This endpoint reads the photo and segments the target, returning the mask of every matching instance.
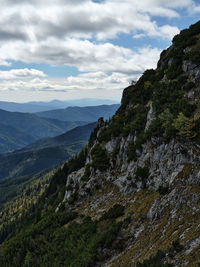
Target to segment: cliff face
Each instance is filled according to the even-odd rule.
[[[156,70],[147,70],[135,85],[130,86],[124,90],[121,106],[114,116],[109,122],[105,122],[100,119],[89,141],[87,157],[85,166],[77,171],[71,173],[67,178],[65,196],[63,202],[66,208],[75,210],[80,214],[90,216],[94,219],[100,218],[103,213],[107,211],[116,204],[124,205],[125,210],[123,215],[116,220],[124,222],[113,245],[108,249],[99,248],[98,252],[104,260],[101,266],[134,266],[139,262],[143,262],[151,257],[152,262],[158,258],[162,265],[167,264],[178,266],[193,266],[200,262],[200,21],[174,38],[172,46],[162,53]]]

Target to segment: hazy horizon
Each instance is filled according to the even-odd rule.
[[[95,98],[75,98],[77,99],[73,98],[75,99],[59,99],[45,100],[47,101],[43,100],[35,100],[23,102],[17,101],[8,101],[0,100],[0,102],[15,103],[19,104],[36,103],[50,103],[58,101],[59,102],[65,102],[86,101],[96,101],[109,102],[113,102],[115,105],[115,103],[117,104],[121,102],[116,100],[111,99]]]

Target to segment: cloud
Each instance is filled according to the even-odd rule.
[[[155,68],[160,53],[159,49],[154,47],[126,48],[121,45],[116,45],[120,34],[137,39],[144,37],[148,37],[168,42],[179,32],[179,28],[171,25],[171,19],[180,18],[180,10],[184,9],[188,11],[190,6],[194,7],[194,12],[198,12],[199,8],[193,0],[170,0],[166,1],[160,0],[105,0],[98,3],[91,0],[32,0],[28,1],[22,0],[0,0],[1,7],[0,28],[0,66],[10,66],[12,60],[27,63],[44,63],[56,66],[74,66],[81,72],[77,77],[69,77],[65,79],[52,79],[46,76],[44,72],[33,69],[27,69],[4,71],[0,71],[0,90],[30,91],[53,92],[76,92],[81,90],[90,91],[95,89],[104,91],[106,89],[120,91],[131,80],[136,79],[148,68]],[[169,23],[158,23],[157,17],[161,17]]]
[[[16,32],[12,30],[7,30],[6,32],[5,28],[3,31],[1,28],[0,33],[0,40],[2,41],[17,40],[27,40],[27,38],[26,34],[25,34],[22,32]]]
[[[8,47],[8,45],[2,46],[0,49],[0,56],[5,55],[11,60],[19,61],[20,60],[27,63],[36,62],[45,63],[53,65],[68,65],[77,67],[79,71],[84,72],[98,71],[128,73],[126,74],[142,73],[147,68],[155,67],[161,51],[156,48],[146,47],[148,48],[137,49],[133,50],[119,46],[110,43],[96,44],[88,40],[67,39],[58,44],[56,39],[51,39],[39,45],[37,44],[34,46],[33,44],[27,45],[22,48],[22,44],[16,42]]]
[[[107,0],[97,3],[90,0],[72,1],[67,1],[61,0],[55,1],[43,0],[18,1],[10,0],[6,1],[0,0],[1,6],[0,29],[0,65],[9,65],[9,60],[20,61],[28,63],[35,62],[46,63],[53,65],[71,65],[76,67],[81,71],[101,71],[105,66],[105,71],[112,71],[129,72],[130,66],[127,67],[128,57],[132,58],[136,56],[133,52],[125,48],[114,45],[108,40],[111,38],[116,38],[120,33],[129,34],[135,38],[146,36],[157,38],[170,39],[179,32],[178,28],[167,24],[160,26],[153,20],[151,16],[163,16],[170,18],[180,16],[173,7],[184,7],[191,0],[185,0],[181,1],[175,0],[166,2],[155,0],[127,0],[123,1],[115,0]],[[116,55],[116,59],[108,59],[111,55]],[[137,63],[135,68],[141,71]],[[118,69],[120,64],[122,67],[121,71]]]
[[[44,72],[34,69],[31,69],[25,68],[23,69],[14,69],[7,71],[0,71],[0,79],[4,79],[6,80],[8,79],[29,78],[34,76],[39,77],[45,77],[46,75],[45,76]]]
[[[75,5],[70,6],[67,4],[61,8],[53,6],[46,7],[46,12],[42,8],[34,15],[40,26],[40,31],[35,33],[38,39],[47,36],[62,38],[69,36],[73,37],[76,36],[84,38],[86,36],[90,39],[93,35],[98,40],[105,40],[111,38],[116,38],[119,33],[130,33],[134,31],[144,31],[146,35],[153,36],[159,35],[160,31],[160,27],[153,21],[151,19],[150,15],[162,16],[171,18],[179,16],[177,12],[171,9],[162,7],[158,5],[149,5],[149,1],[143,4],[133,1],[105,1],[100,4],[88,1]],[[160,34],[160,37],[165,38],[169,38],[169,35]]]
[[[131,75],[120,74],[120,73],[107,74],[103,72],[94,72],[92,73],[88,73],[80,74],[76,77],[72,77],[55,79],[49,79],[37,77],[35,78],[30,78],[26,80],[2,80],[0,88],[1,96],[5,95],[5,91],[10,100],[16,101],[19,95],[21,100],[27,96],[26,100],[32,100],[29,96],[31,91],[31,96],[36,96],[36,100],[38,95],[44,95],[46,100],[47,97],[67,99],[65,98],[71,98],[71,99],[83,97],[83,91],[84,93],[84,97],[97,97],[106,98],[116,99],[121,97],[122,89],[128,85],[133,78],[133,76]]]
[[[197,13],[200,13],[200,5],[195,3],[196,2],[192,2],[192,4],[188,6],[188,12],[191,14],[189,15],[193,15]]]
[[[1,5],[2,13],[0,20],[0,26],[12,25],[13,32],[8,32],[8,36],[4,33],[6,41],[8,37],[17,38],[24,40],[28,38],[34,38],[37,40],[44,40],[47,38],[52,37],[61,38],[78,36],[84,38],[87,36],[87,38],[94,36],[99,40],[105,40],[109,38],[114,38],[120,33],[128,33],[141,31],[150,36],[158,36],[162,29],[151,19],[151,15],[171,18],[180,16],[172,7],[172,4],[167,5],[162,3],[159,1],[148,1],[128,0],[124,1],[108,0],[101,3],[96,3],[89,0],[81,1],[28,1],[11,1],[11,0]],[[169,38],[169,36],[164,34],[160,35],[163,38]],[[180,1],[178,1],[180,6]]]

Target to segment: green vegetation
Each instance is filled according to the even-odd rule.
[[[62,202],[66,188],[65,186],[66,182],[66,178],[70,173],[79,169],[84,166],[87,153],[87,148],[84,148],[81,152],[67,162],[54,173],[53,171],[45,175],[45,173],[41,173],[33,176],[19,177],[18,179],[1,181],[0,186],[0,202],[1,206],[0,219],[0,243],[14,235],[21,229],[25,229],[29,225],[34,222],[38,222],[41,218],[41,214],[44,214],[50,210],[54,212],[58,204]],[[77,196],[75,193],[71,201],[75,201]]]
[[[49,186],[44,197],[46,198],[46,202],[51,206],[55,207],[61,202],[62,202],[66,188],[65,189],[66,180],[67,176],[71,173],[78,170],[84,166],[85,164],[87,153],[87,147],[83,148],[78,154],[66,162],[62,168],[58,169],[58,170],[52,178]]]
[[[86,182],[87,180],[88,182],[91,172],[90,167],[91,169],[91,164],[86,164],[85,169],[85,171],[83,177],[81,179]]]
[[[79,224],[75,221],[77,214],[73,212],[49,212],[35,224],[31,224],[27,229],[22,231],[15,237],[4,244],[0,254],[0,258],[1,266],[4,267],[32,266],[33,263],[36,266],[55,266],[55,267],[64,265],[69,266],[84,267],[94,266],[96,262],[102,260],[103,255],[98,253],[98,248],[109,248],[117,237],[117,235],[122,225],[122,222],[116,222],[115,218],[119,217],[123,212],[121,206],[115,206],[104,215],[102,217],[99,221],[92,221],[90,217],[85,217]],[[114,208],[117,212],[113,212]]]
[[[77,153],[85,146],[96,123],[92,123],[87,125],[77,127],[69,131],[64,134],[51,138],[42,139],[23,149],[19,152],[14,152],[7,155],[2,155],[0,163],[0,179],[8,177],[11,178],[21,176],[30,175],[38,172],[45,169],[55,168],[55,166],[58,166]]]
[[[38,200],[48,187],[50,180],[54,173],[53,171],[46,173],[44,172],[31,176],[20,177],[13,180],[9,179],[0,181],[0,243],[2,242],[9,236],[16,232],[17,227],[22,227],[27,218],[27,214],[31,214],[34,210],[37,215],[35,206]]]
[[[149,171],[148,167],[138,167],[135,174],[136,174],[136,178],[143,178],[141,179],[146,180],[149,176]]]
[[[108,212],[104,213],[101,218],[101,220],[110,219],[115,219],[123,215],[124,213],[124,211],[125,207],[119,204],[115,204],[112,208],[110,208]]]
[[[136,175],[136,179],[140,179],[142,182],[143,188],[146,188],[146,182],[150,174],[149,173],[149,168],[147,167],[139,167],[138,165],[135,175]]]
[[[135,161],[137,160],[137,157],[135,143],[133,142],[131,142],[128,147],[127,155],[128,157],[128,162]]]
[[[168,108],[164,110],[158,117],[162,125],[162,127],[164,131],[165,140],[169,140],[173,137],[175,137],[176,133],[176,128],[173,123],[174,119],[173,115],[172,114],[169,110]]]
[[[171,267],[172,265],[167,263],[163,263],[162,261],[165,256],[165,253],[164,252],[159,250],[155,256],[150,257],[150,259],[146,260],[142,263],[138,263],[137,266],[138,267]]]
[[[186,138],[190,138],[190,139],[195,137],[196,136],[196,132],[195,134],[194,129],[195,125],[194,120],[191,119],[186,117],[181,111],[176,119],[175,119],[173,124],[176,129],[177,130],[179,135],[184,137]]]
[[[91,151],[92,161],[92,167],[95,169],[97,169],[101,171],[104,171],[109,168],[109,159],[105,149],[104,149],[98,144],[97,143]]]
[[[185,54],[185,59],[187,59],[191,61],[192,63],[197,64],[200,62],[200,53],[199,49],[195,48],[192,48],[190,51]]]

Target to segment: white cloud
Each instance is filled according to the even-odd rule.
[[[8,45],[3,45],[0,49],[0,55],[6,55],[9,59],[17,61],[20,60],[27,63],[36,62],[42,63],[42,62],[54,65],[68,65],[77,67],[81,72],[97,71],[129,73],[142,73],[147,68],[151,68],[156,66],[156,63],[159,57],[160,51],[156,48],[137,49],[134,51],[130,49],[108,43],[99,44],[95,44],[92,42],[87,40],[67,39],[58,44],[56,39],[51,39],[39,45],[35,44],[24,45],[19,42],[12,43]]]
[[[118,60],[121,59],[122,72],[127,72],[127,57],[132,56],[133,53],[122,47],[118,47],[108,43],[108,38],[116,38],[119,33],[131,34],[136,38],[143,36],[148,36],[158,38],[170,39],[179,32],[179,28],[168,25],[159,26],[151,17],[151,15],[164,16],[169,18],[178,16],[178,13],[171,7],[183,6],[191,0],[183,0],[183,4],[179,0],[171,1],[167,4],[157,0],[146,0],[142,1],[134,0],[127,0],[123,1],[113,0],[106,0],[101,3],[95,3],[90,0],[78,1],[66,1],[62,0],[54,1],[40,1],[36,0],[24,1],[10,0],[6,1],[0,0],[1,8],[0,29],[4,29],[0,33],[0,65],[9,65],[9,60],[29,62],[42,62],[54,65],[58,65],[62,64],[76,66],[82,71],[97,71],[102,70],[103,65],[109,71],[118,71],[119,67]],[[116,54],[116,60],[112,59],[110,63],[108,56]],[[117,60],[117,66],[113,65]]]
[[[31,69],[26,68],[22,69],[14,69],[7,71],[0,71],[0,79],[12,79],[25,78],[29,78],[34,76],[39,77],[45,77],[46,75],[45,76],[44,72],[34,69]]]
[[[193,2],[189,7],[188,5],[188,10],[191,16],[192,15],[193,15],[197,13],[200,13],[200,5]]]
[[[56,79],[37,78],[25,80],[2,80],[1,83],[0,90],[2,99],[9,101],[24,101],[41,100],[62,99],[71,99],[87,97],[102,98],[107,98],[111,99],[120,100],[123,87],[124,89],[134,77],[123,74],[118,73],[114,73],[110,75],[106,74],[103,72],[94,72],[92,73],[87,73],[81,74],[75,77],[62,78]]]
[[[45,73],[41,71],[33,69],[27,69],[4,71],[0,71],[0,80],[1,78],[0,90],[30,91],[51,92],[57,91],[76,92],[84,89],[84,91],[99,90],[103,88],[119,91],[132,79],[136,79],[148,68],[154,68],[159,57],[160,49],[149,47],[137,49],[135,48],[126,48],[122,46],[116,45],[118,36],[122,33],[132,36],[136,39],[143,37],[149,37],[163,40],[168,42],[173,36],[179,32],[179,28],[171,25],[170,24],[170,19],[180,18],[179,9],[189,10],[189,7],[194,7],[194,12],[199,12],[199,7],[191,0],[144,0],[140,1],[136,0],[105,0],[100,3],[96,3],[91,0],[32,0],[28,1],[22,0],[0,0],[1,7],[0,28],[0,65],[5,66],[9,66],[11,61],[19,61],[27,63],[44,63],[61,66],[66,65],[75,67],[81,72],[89,72],[73,77],[69,77],[65,79],[53,79],[46,77]],[[155,17],[163,17],[169,21],[169,23],[162,25],[157,22]],[[111,39],[115,39],[115,46],[112,42]]]
[[[34,40],[44,40],[49,37],[55,37],[59,39],[63,39],[67,36],[75,37],[90,38],[95,35],[97,39],[102,40],[109,38],[114,38],[120,33],[130,33],[133,31],[144,31],[145,34],[151,36],[158,36],[161,28],[151,19],[151,15],[166,17],[171,18],[180,16],[170,5],[163,4],[158,1],[146,1],[131,0],[125,1],[107,0],[100,4],[88,0],[75,2],[77,4],[67,1],[50,1],[47,6],[46,1],[41,1],[41,5],[38,1],[29,1],[29,3],[21,1],[17,1],[17,4],[11,5],[9,0],[6,6],[4,2],[1,7],[0,27],[6,31],[2,35],[2,39],[17,39],[24,40],[29,39]],[[163,38],[169,38],[169,36],[164,34],[160,35]]]
[[[80,74],[76,77],[72,76],[65,78],[48,78],[50,79],[38,77],[34,78],[29,77],[29,79],[20,80],[16,79],[5,79],[1,81],[0,91],[11,90],[16,91],[14,92],[21,91],[27,91],[25,92],[34,91],[41,91],[45,92],[50,91],[54,91],[58,92],[60,91],[67,92],[71,91],[71,92],[79,90],[82,91],[92,90],[96,89],[96,90],[100,89],[108,91],[111,90],[120,90],[127,86],[129,82],[138,76],[127,75],[118,73],[114,73],[110,75],[103,72],[94,72],[90,73],[86,73]],[[1,72],[0,75],[1,78]]]

